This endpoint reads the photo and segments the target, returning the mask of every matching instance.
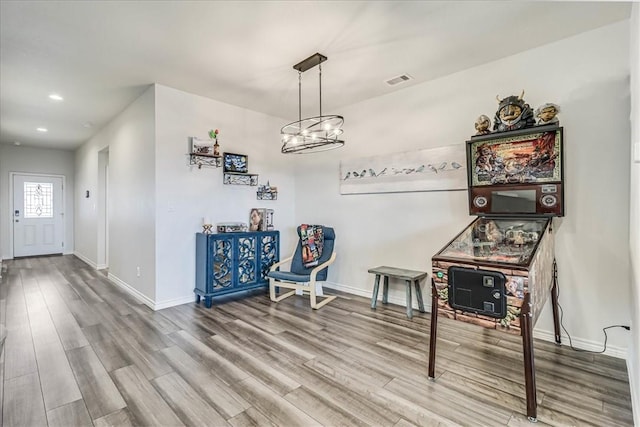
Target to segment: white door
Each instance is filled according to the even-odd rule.
[[[13,179],[13,211],[12,215],[14,235],[14,257],[63,253],[64,218],[62,177],[14,174]]]

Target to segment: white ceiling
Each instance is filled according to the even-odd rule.
[[[47,1],[4,1],[0,2],[0,143],[69,149],[80,146],[154,82],[282,118],[284,123],[298,118],[298,78],[291,66],[318,51],[330,58],[323,65],[323,112],[338,114],[341,107],[446,75],[630,17],[631,3],[602,2],[563,2],[307,1]],[[303,117],[317,113],[317,67],[303,74]],[[404,73],[410,74],[414,80],[390,88],[383,81]],[[50,101],[48,95],[55,92],[65,97],[63,102]],[[35,130],[41,126],[50,130],[43,134]]]

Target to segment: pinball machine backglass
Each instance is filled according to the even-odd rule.
[[[564,216],[563,190],[563,166],[562,127],[537,127],[507,134],[479,136],[467,141],[467,158],[469,193],[469,210],[472,215],[491,216]]]

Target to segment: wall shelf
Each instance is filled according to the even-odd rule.
[[[195,165],[201,170],[202,166],[211,167],[222,167],[222,157],[218,155],[201,154],[195,153],[190,153],[190,165]]]
[[[258,174],[239,173],[225,172],[224,177],[223,183],[233,185],[243,185],[258,186]]]
[[[257,194],[257,200],[277,200],[278,191],[261,190],[258,190],[256,194]]]

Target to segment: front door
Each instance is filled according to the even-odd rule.
[[[62,177],[50,176],[28,175],[14,174],[13,179],[13,209],[12,216],[14,236],[14,257],[54,254],[63,252],[64,221],[63,190]]]

